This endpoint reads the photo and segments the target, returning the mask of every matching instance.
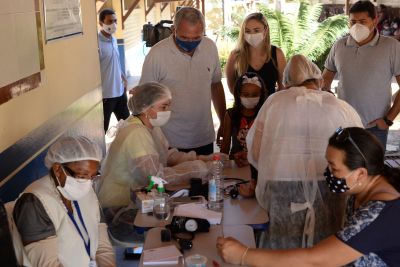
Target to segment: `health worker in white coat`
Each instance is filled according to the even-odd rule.
[[[188,182],[190,178],[205,178],[209,171],[205,161],[212,160],[212,155],[197,155],[195,151],[181,152],[174,148],[170,148],[169,143],[160,127],[167,123],[171,115],[170,107],[172,99],[170,90],[166,86],[156,82],[150,82],[138,86],[132,89],[132,96],[128,102],[128,107],[132,114],[129,118],[119,123],[115,138],[109,149],[101,171],[102,175],[102,183],[99,194],[99,199],[103,208],[111,209],[115,211],[124,206],[128,206],[131,202],[131,189],[146,186],[150,183],[149,176],[158,176],[163,178],[170,184],[178,184]]]
[[[255,191],[258,203],[269,212],[269,227],[263,247],[278,249],[309,247],[338,230],[343,221],[345,198],[330,193],[323,174],[326,167],[325,152],[330,135],[339,127],[362,126],[360,118],[356,111],[347,103],[338,99],[332,94],[320,90],[322,76],[318,67],[303,55],[296,55],[291,58],[284,71],[283,82],[287,89],[271,95],[264,104],[247,135],[248,153],[248,161],[258,169],[258,179]]]
[[[56,141],[49,149],[45,159],[45,164],[49,170],[49,174],[29,185],[20,196],[14,207],[13,214],[14,220],[21,238],[25,256],[23,266],[80,267],[92,266],[105,267],[116,266],[114,253],[108,237],[106,224],[100,222],[100,210],[97,197],[92,187],[92,180],[97,176],[102,154],[100,147],[85,137],[63,137]]]

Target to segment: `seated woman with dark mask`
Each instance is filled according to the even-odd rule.
[[[330,139],[326,154],[328,165],[326,169],[325,176],[329,189],[335,193],[344,193],[350,195],[347,205],[347,217],[344,227],[334,235],[327,238],[311,248],[273,251],[275,250],[251,249],[247,248],[232,238],[218,238],[217,247],[224,260],[230,263],[252,266],[342,266],[350,263],[355,267],[368,266],[400,266],[400,232],[397,227],[400,223],[400,170],[384,165],[384,151],[378,139],[364,129],[354,127],[342,129],[340,127]]]

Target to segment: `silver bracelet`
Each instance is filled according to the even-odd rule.
[[[244,265],[244,260],[247,253],[249,249],[249,247],[247,247],[243,254],[242,253],[240,265]]]

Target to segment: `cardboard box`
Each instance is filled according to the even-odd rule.
[[[136,204],[138,208],[141,213],[145,213],[152,212],[153,210],[154,203],[154,199],[152,195],[142,192],[138,192],[137,195],[136,200]]]

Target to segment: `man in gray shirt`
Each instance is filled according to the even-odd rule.
[[[177,12],[174,19],[173,34],[155,45],[146,56],[139,84],[155,81],[165,85],[172,91],[171,117],[168,123],[162,129],[171,146],[183,151],[195,150],[197,154],[207,155],[213,152],[213,143],[215,136],[211,111],[211,99],[222,126],[226,107],[223,87],[221,81],[221,71],[217,48],[213,41],[204,36],[204,18],[199,10],[189,7],[184,7]]]
[[[338,97],[346,101],[356,109],[362,120],[364,127],[372,133],[377,136],[385,149],[387,140],[388,130],[400,110],[400,95],[396,96],[393,105],[391,105],[391,82],[394,75],[400,85],[400,44],[395,39],[379,35],[376,29],[377,21],[376,13],[374,5],[368,1],[357,1],[350,9],[350,36],[338,40],[333,46],[325,63],[325,69],[323,73],[324,84],[322,89],[330,91],[332,81],[336,73],[339,79],[338,92]]]

